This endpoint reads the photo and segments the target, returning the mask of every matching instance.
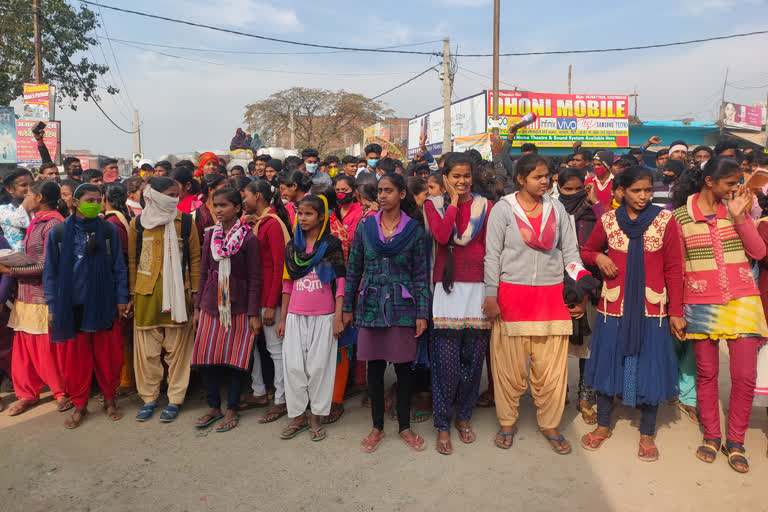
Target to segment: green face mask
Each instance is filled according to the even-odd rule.
[[[98,203],[81,203],[78,207],[78,211],[86,218],[90,219],[95,218],[101,213],[103,208],[102,204]]]

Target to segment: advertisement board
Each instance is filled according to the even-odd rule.
[[[37,146],[37,141],[35,140],[31,130],[40,121],[23,119],[16,121],[16,134],[17,148],[16,146],[18,164],[27,167],[36,167],[41,165],[42,161]],[[59,122],[53,121],[46,124],[45,130],[43,139],[53,161],[56,161],[57,151],[57,145],[59,134]]]
[[[762,131],[762,117],[763,113],[761,108],[728,102],[724,102],[722,106],[722,120],[726,128],[731,128],[745,130],[758,131]]]
[[[364,140],[366,144],[373,141],[376,138],[381,138],[385,140],[390,141],[390,125],[388,124],[378,122],[374,124],[369,126],[364,129]]]
[[[486,132],[486,109],[485,92],[457,101],[451,105],[451,126],[452,138],[463,137]],[[444,110],[440,108],[416,117],[409,120],[407,157],[411,159],[419,150],[419,141],[421,136],[425,134],[427,149],[434,155],[442,154]]]
[[[480,153],[484,159],[490,161],[492,160],[491,142],[491,137],[489,133],[483,133],[464,137],[459,137],[454,140],[454,144],[453,151],[458,152],[463,152],[470,149],[474,149],[480,152]]]
[[[25,119],[47,121],[54,118],[55,91],[55,87],[47,84],[23,83],[23,101],[24,105],[22,117]]]
[[[13,107],[0,107],[0,164],[14,164],[17,162],[15,114]]]
[[[498,109],[502,136],[508,133],[507,127],[513,125],[523,116],[532,111],[539,117],[534,123],[519,130],[512,145],[518,147],[524,143],[532,142],[541,147],[571,147],[574,142],[579,141],[583,142],[585,147],[598,147],[613,148],[629,147],[628,99],[627,95],[599,95],[559,94],[513,91],[499,91]],[[486,91],[488,119],[492,118],[493,91]]]

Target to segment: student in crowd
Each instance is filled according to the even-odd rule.
[[[223,188],[212,193],[213,207],[217,221],[213,228],[205,234],[198,292],[194,301],[194,324],[198,326],[192,356],[192,367],[199,369],[202,377],[209,410],[194,423],[199,428],[204,428],[223,418],[216,432],[227,432],[237,427],[240,417],[237,410],[240,402],[240,390],[253,352],[254,338],[261,329],[260,306],[262,271],[258,240],[248,225],[241,223],[242,204],[239,192],[231,188]],[[226,414],[222,414],[221,407],[220,385],[223,380],[229,383]]]
[[[240,165],[233,165],[229,171],[229,175],[231,178],[238,177],[245,177],[245,169]]]
[[[295,226],[296,208],[297,204],[309,191],[312,186],[312,181],[310,177],[304,173],[298,170],[284,172],[279,174],[278,179],[280,194],[288,212],[291,226]]]
[[[668,149],[662,149],[657,151],[655,159],[656,169],[654,179],[659,180],[664,166],[669,158],[669,153]]]
[[[270,183],[274,187],[278,188],[279,186],[276,179],[277,174],[281,172],[282,168],[282,162],[277,159],[270,159],[266,164],[264,172],[263,179]]]
[[[198,162],[199,167],[198,176],[205,176],[214,173],[218,173],[218,168],[221,162],[217,155],[211,152],[206,152],[201,155]]]
[[[705,162],[715,157],[711,148],[707,146],[698,146],[692,152],[695,165],[696,164],[700,164]]]
[[[75,157],[68,157],[63,160],[64,171],[68,179],[79,182],[81,181],[82,173],[83,169],[81,163],[79,159]]]
[[[251,179],[243,175],[236,175],[229,178],[228,182],[229,186],[237,190],[241,195],[241,197],[244,197],[245,189],[252,181]]]
[[[594,176],[586,177],[585,184],[594,186],[597,199],[601,203],[608,209],[613,197],[612,193],[613,177],[611,170],[613,164],[614,156],[613,152],[609,151],[598,151],[595,155],[593,161],[593,166]]]
[[[109,419],[115,421],[123,417],[115,399],[120,379],[123,340],[118,317],[129,318],[130,312],[127,271],[117,230],[112,223],[98,218],[103,209],[101,189],[96,185],[84,183],[75,190],[73,202],[77,212],[50,231],[46,244],[43,278],[43,288],[49,311],[49,330],[52,343],[65,343],[62,370],[66,388],[76,409],[64,425],[68,429],[78,428],[86,416],[92,376],[94,372],[104,397],[104,408]]]
[[[141,203],[142,197],[142,193],[145,183],[139,178],[133,177],[128,179],[124,182],[127,194],[126,205],[131,218],[134,218],[140,214],[143,208]]]
[[[339,175],[334,182],[334,187],[336,195],[336,202],[338,205],[338,216],[344,226],[350,240],[353,238],[357,225],[362,217],[362,206],[357,200],[355,185],[355,179],[346,175]]]
[[[379,210],[379,206],[377,202],[378,190],[378,181],[376,177],[369,173],[364,173],[355,179],[355,184],[357,199],[360,203],[362,207],[362,211],[361,218],[373,215]],[[354,237],[354,233],[350,233],[350,240]]]
[[[341,162],[344,175],[354,178],[357,174],[357,170],[358,158],[350,155],[347,155],[343,157]]]
[[[367,145],[364,149],[365,158],[363,162],[364,166],[362,169],[358,165],[358,171],[356,177],[360,175],[360,173],[366,171],[372,174],[377,174],[378,163],[382,156],[382,147],[376,143],[372,143]]]
[[[259,420],[261,424],[275,421],[287,413],[285,396],[282,340],[277,337],[276,330],[281,314],[282,279],[284,266],[285,248],[290,239],[288,214],[278,194],[266,180],[255,180],[246,187],[244,203],[245,213],[244,223],[251,226],[258,240],[262,267],[262,288],[260,300],[262,322],[266,348],[274,364],[274,403]],[[268,395],[264,380],[260,355],[258,347],[254,346],[252,376],[252,395],[245,398],[240,405],[240,409],[266,406],[268,402]]]
[[[427,182],[427,198],[443,196],[445,193],[445,189],[443,183],[444,178],[441,171],[436,171],[429,176]]]
[[[154,164],[154,177],[158,177],[167,176],[171,173],[172,166],[170,162],[166,160],[161,160]]]
[[[600,313],[595,324],[590,358],[586,367],[586,384],[598,391],[598,428],[583,437],[581,443],[586,450],[596,451],[611,434],[611,418],[614,396],[620,396],[624,404],[641,410],[638,458],[649,463],[658,459],[659,451],[654,442],[658,404],[676,396],[678,382],[676,359],[670,332],[681,341],[684,337],[685,327],[682,302],[683,281],[679,226],[669,211],[651,203],[653,174],[650,170],[637,166],[624,171],[616,178],[618,186],[623,190],[623,203],[618,209],[602,216],[582,252],[584,263],[599,266],[605,281],[598,309]]]
[[[61,197],[59,210],[66,213],[66,216],[73,214],[75,210],[73,206],[73,195],[75,190],[80,183],[74,180],[69,179],[65,179],[60,186]]]
[[[267,165],[272,159],[269,154],[263,154],[255,157],[253,161],[254,164],[253,169],[252,176],[259,177],[259,178],[264,177],[265,172]]]
[[[446,195],[430,198],[424,205],[425,218],[431,234],[437,243],[433,275],[434,295],[432,306],[433,328],[430,334],[430,350],[434,423],[438,431],[436,450],[442,454],[450,454],[453,450],[450,436],[452,409],[456,410],[455,426],[463,443],[475,442],[476,436],[469,423],[479,392],[480,381],[489,341],[491,325],[482,311],[485,289],[483,281],[483,262],[485,254],[485,236],[487,220],[492,204],[481,195],[473,192],[473,185],[479,171],[469,157],[462,153],[454,153],[446,161],[443,172]]]
[[[560,193],[559,200],[573,220],[580,249],[585,245],[598,221],[605,212],[605,206],[597,200],[594,184],[585,185],[585,173],[577,168],[566,168],[559,173],[558,178]],[[587,302],[587,313],[584,318],[573,320],[574,332],[571,336],[568,350],[570,356],[579,358],[579,379],[577,408],[581,414],[584,422],[591,425],[597,423],[597,414],[594,410],[595,396],[594,390],[585,385],[584,378],[585,365],[590,353],[591,332],[595,322],[596,312],[592,304]],[[588,265],[587,268],[597,280],[601,277],[597,267]]]
[[[0,264],[0,271],[3,275],[3,292],[7,295],[5,277],[15,278],[18,284],[18,294],[7,325],[15,331],[13,342],[11,368],[15,394],[18,400],[10,409],[8,415],[13,416],[20,414],[39,401],[41,391],[45,385],[49,387],[56,402],[56,411],[62,412],[73,408],[72,403],[66,394],[65,384],[59,367],[63,359],[62,345],[50,343],[48,331],[48,311],[41,281],[45,256],[48,234],[54,226],[65,220],[57,210],[60,193],[58,185],[52,182],[36,181],[30,188],[30,212],[35,214],[23,243],[23,251],[35,262],[30,265],[10,268]]]
[[[176,419],[181,405],[184,401],[190,376],[190,365],[193,346],[192,293],[199,288],[201,249],[197,231],[194,227],[191,215],[178,210],[179,188],[178,183],[168,177],[154,177],[144,195],[145,208],[140,215],[131,222],[128,237],[129,281],[134,300],[134,333],[133,355],[136,373],[136,386],[143,404],[136,416],[137,421],[143,422],[151,418],[157,405],[165,367],[167,367],[168,403],[160,417],[161,422],[170,422]]]
[[[193,215],[199,232],[199,238],[204,239],[205,234],[212,229],[216,223],[216,218],[213,205],[214,194],[218,190],[229,186],[226,176],[218,173],[210,173],[204,175],[200,181],[201,195],[200,200],[202,204],[199,208],[195,210]]]
[[[568,342],[572,331],[572,317],[577,318],[584,314],[585,304],[574,304],[569,313],[562,296],[565,271],[576,283],[589,274],[582,266],[578,251],[578,239],[562,203],[553,201],[546,192],[549,184],[549,171],[546,159],[535,154],[522,156],[517,164],[515,177],[518,191],[505,197],[495,205],[489,217],[486,236],[485,274],[486,298],[482,309],[486,316],[495,321],[491,336],[490,348],[495,387],[494,399],[500,427],[494,441],[499,448],[511,448],[517,424],[519,399],[528,387],[526,361],[530,356],[531,390],[536,402],[539,430],[557,454],[570,454],[571,445],[558,430],[566,397]]]
[[[329,206],[325,196],[307,195],[299,201],[297,208],[297,223],[293,239],[288,243],[285,254],[285,269],[280,321],[276,330],[277,337],[283,339],[283,355],[285,375],[286,404],[291,421],[281,434],[281,439],[291,439],[309,428],[311,441],[322,441],[327,435],[320,418],[330,415],[337,358],[337,339],[344,330],[341,310],[345,278],[344,256],[341,241],[329,233]],[[305,417],[308,405],[311,411],[310,418]]]
[[[687,165],[688,161],[688,145],[684,141],[680,140],[676,140],[671,143],[668,152],[668,158],[672,160],[679,160]]]
[[[105,183],[103,172],[97,169],[87,169],[83,171],[82,182],[95,185],[101,187]]]
[[[653,203],[665,208],[671,209],[672,198],[673,190],[679,181],[680,177],[685,169],[685,164],[679,160],[669,160],[662,166],[661,181],[654,183],[653,198]]]
[[[0,227],[7,241],[14,251],[22,251],[24,239],[30,222],[31,198],[28,194],[29,187],[32,183],[32,174],[27,170],[19,167],[6,176],[3,181],[4,189],[0,197]]]
[[[410,429],[411,365],[416,356],[417,338],[426,330],[428,310],[428,271],[425,236],[421,223],[421,215],[408,191],[401,175],[387,174],[378,182],[378,202],[381,209],[375,216],[365,218],[358,224],[349,258],[344,303],[344,323],[349,326],[353,321],[358,330],[358,359],[368,361],[368,389],[371,397],[373,429],[361,444],[363,451],[369,453],[377,449],[384,437],[384,373],[389,362],[394,364],[397,377],[397,407],[400,438],[415,451],[424,450],[425,440]]]
[[[423,210],[424,203],[427,199],[428,189],[426,180],[417,176],[409,176],[406,180],[407,186],[410,193],[414,198],[414,200],[419,208]]]
[[[757,350],[768,336],[768,331],[759,292],[748,259],[761,260],[766,256],[766,249],[751,219],[744,215],[752,200],[751,192],[739,184],[743,177],[737,161],[721,156],[708,161],[705,165],[689,169],[682,177],[675,196],[678,201],[687,196],[685,203],[674,211],[674,216],[681,226],[685,252],[685,275],[684,302],[686,326],[685,337],[693,346],[697,370],[696,384],[704,441],[695,454],[704,462],[712,463],[721,447],[718,389],[719,361],[719,340],[727,340],[730,359],[731,392],[728,404],[728,428],[723,452],[727,454],[729,465],[737,472],[744,473],[750,470],[743,446],[755,389]]]
[[[197,210],[202,204],[198,198],[200,190],[200,185],[198,181],[193,178],[193,172],[187,166],[176,166],[169,176],[177,182],[179,189],[179,203],[177,207],[183,213],[191,213]]]

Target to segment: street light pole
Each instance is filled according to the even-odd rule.
[[[500,45],[499,41],[500,23],[500,0],[494,0],[493,40],[493,91],[492,114],[494,123],[498,123],[499,87],[499,61]],[[499,136],[499,129],[496,125],[492,130],[493,139],[496,140]]]

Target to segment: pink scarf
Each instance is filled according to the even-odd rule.
[[[58,219],[61,223],[65,220],[58,211],[54,210],[50,210],[48,211],[36,213],[34,218],[31,221],[28,227],[26,232],[26,236],[29,237],[36,223],[45,219],[54,218]]]
[[[250,226],[243,224],[238,218],[230,231],[225,234],[221,223],[217,222],[214,227],[211,242],[211,250],[214,260],[219,263],[218,278],[218,299],[219,321],[224,329],[228,329],[231,324],[231,309],[229,283],[231,268],[231,259],[241,248],[247,235],[251,230]]]

